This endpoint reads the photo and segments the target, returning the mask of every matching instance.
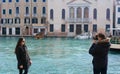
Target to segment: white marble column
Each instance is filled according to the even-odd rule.
[[[82,9],[82,22],[84,21],[84,8],[86,7],[81,7]],[[82,34],[84,31],[84,23],[82,23],[82,30]]]
[[[84,19],[84,8],[86,7],[81,7],[82,9],[82,19]]]
[[[76,15],[77,11],[77,7],[74,7],[74,19],[78,18],[77,17],[77,13]]]

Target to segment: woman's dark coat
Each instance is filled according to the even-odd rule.
[[[96,43],[98,44],[93,43],[89,50],[89,52],[93,57],[93,62],[92,60],[93,64],[93,67],[98,69],[102,68],[107,67],[108,61],[108,52],[110,47],[110,43],[108,42],[104,42],[102,43]]]
[[[23,65],[23,69],[25,69],[29,68],[30,64],[30,58],[28,54],[27,47],[25,46],[20,46],[17,48],[16,55],[18,63],[18,69],[20,69],[20,65]]]

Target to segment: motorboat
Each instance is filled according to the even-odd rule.
[[[120,28],[112,28],[112,29],[114,33],[114,35],[110,37],[110,44],[111,42],[110,50],[120,50]]]
[[[92,38],[92,34],[88,33],[83,33],[74,37],[76,38],[74,39],[88,39]]]
[[[35,37],[37,39],[39,39],[44,38],[45,34],[44,36],[44,32],[40,32],[36,34]]]
[[[112,50],[120,50],[120,37],[118,37],[114,36],[116,37],[111,37],[110,40],[111,45],[110,48]]]

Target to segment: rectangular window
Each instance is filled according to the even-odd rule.
[[[88,32],[88,24],[85,24],[84,27],[84,32]]]
[[[93,32],[97,32],[97,24],[93,24]]]
[[[34,7],[33,9],[33,13],[36,14],[37,14],[37,7]]]
[[[120,12],[120,7],[118,7],[118,12]]]
[[[119,25],[120,23],[120,18],[119,16],[117,23],[118,22]]]
[[[2,2],[6,2],[6,0],[2,0]]]
[[[38,28],[34,28],[34,33],[38,33]]]
[[[74,32],[74,24],[70,24],[70,29],[69,30],[70,32]]]
[[[2,35],[6,35],[6,28],[4,26],[2,29]]]
[[[62,24],[61,27],[61,32],[65,32],[65,24]]]
[[[110,30],[110,24],[106,24],[106,32],[109,32]]]
[[[7,23],[7,21],[9,20],[5,19],[5,23]]]
[[[4,19],[1,18],[1,24],[3,24]]]
[[[9,28],[9,35],[12,35],[12,28]]]
[[[50,24],[50,32],[53,32],[54,30],[54,25],[52,24]]]
[[[10,18],[7,20],[8,24],[12,24],[13,23],[13,19]]]
[[[41,19],[41,24],[46,24],[46,19],[47,18],[43,17]]]
[[[6,14],[6,10],[4,8],[3,10],[3,14]]]
[[[6,23],[6,19],[1,19],[1,24],[5,24]]]
[[[9,9],[9,14],[12,14],[12,9]]]
[[[20,28],[18,26],[15,30],[15,34],[18,35],[20,35]]]
[[[12,24],[13,23],[13,19],[11,18],[9,19],[8,20],[8,24]]]
[[[9,2],[12,2],[12,0],[9,0]]]
[[[10,19],[7,20],[8,24],[10,23]]]

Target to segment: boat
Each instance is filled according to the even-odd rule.
[[[110,45],[110,50],[119,50],[120,52],[120,28],[112,28],[112,29],[114,33],[113,37],[112,35],[108,38],[110,38],[111,47]]]
[[[90,33],[83,33],[74,37],[76,38],[74,39],[88,39],[92,38],[92,34]]]
[[[45,34],[44,36],[44,32],[40,32],[36,34],[35,37],[37,39],[39,39],[44,38]]]
[[[111,47],[110,45],[110,50],[120,50],[120,37],[113,36],[115,37],[111,37],[110,39]]]

